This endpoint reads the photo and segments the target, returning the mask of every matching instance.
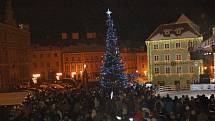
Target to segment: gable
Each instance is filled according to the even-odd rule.
[[[148,41],[153,40],[157,40],[168,39],[183,38],[198,37],[202,35],[196,30],[188,23],[174,23],[172,24],[164,24],[159,26],[151,35],[148,39]]]

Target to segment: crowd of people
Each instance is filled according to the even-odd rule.
[[[92,87],[94,88],[83,89],[76,91],[65,91],[63,92],[55,90],[38,90],[28,95],[22,105],[12,106],[0,106],[0,115],[1,113],[0,121],[119,121],[117,120],[126,121],[215,121],[215,98],[213,94],[208,98],[204,95],[200,95],[196,97],[191,97],[185,96],[172,98],[168,95],[164,97],[158,96],[160,95],[155,95],[152,89],[142,87],[138,87],[121,91],[115,92],[109,91],[109,93],[103,90],[99,87]]]

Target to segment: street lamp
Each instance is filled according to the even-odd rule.
[[[71,75],[72,73],[72,79],[73,79],[77,80],[75,79],[76,73],[76,72],[72,72]]]
[[[37,79],[42,75],[38,74],[33,74],[32,76],[34,77],[32,79],[34,84],[37,84]]]
[[[56,79],[59,80],[60,80],[60,78],[62,75],[62,73],[56,73]]]
[[[85,63],[84,65],[83,78],[83,82],[82,82],[85,88],[87,88],[88,78],[88,76],[87,67]]]

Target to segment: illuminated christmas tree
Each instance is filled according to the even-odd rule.
[[[111,17],[111,13],[112,13],[108,8],[107,15],[107,22],[106,20],[107,27],[106,38],[106,42],[105,53],[102,67],[101,72],[101,83],[102,87],[111,91],[115,91],[121,89],[126,88],[128,84],[128,80],[126,74],[124,74],[124,66],[120,56],[120,54],[117,39],[116,30],[114,27],[113,21]]]

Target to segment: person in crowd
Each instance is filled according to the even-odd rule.
[[[32,94],[27,96],[25,101],[21,105],[17,106],[0,106],[0,121],[67,121],[115,121],[119,120],[124,121],[129,121],[129,119],[133,119],[135,121],[215,121],[215,98],[213,94],[209,98],[204,95],[199,95],[195,97],[184,96],[171,98],[169,95],[162,97],[159,95],[155,96],[153,89],[150,89],[142,87],[120,91],[111,98],[109,94],[108,94],[99,87],[93,87],[86,90],[84,88],[77,92],[71,91],[67,91],[61,92],[57,90],[53,89],[41,90],[37,90]]]

